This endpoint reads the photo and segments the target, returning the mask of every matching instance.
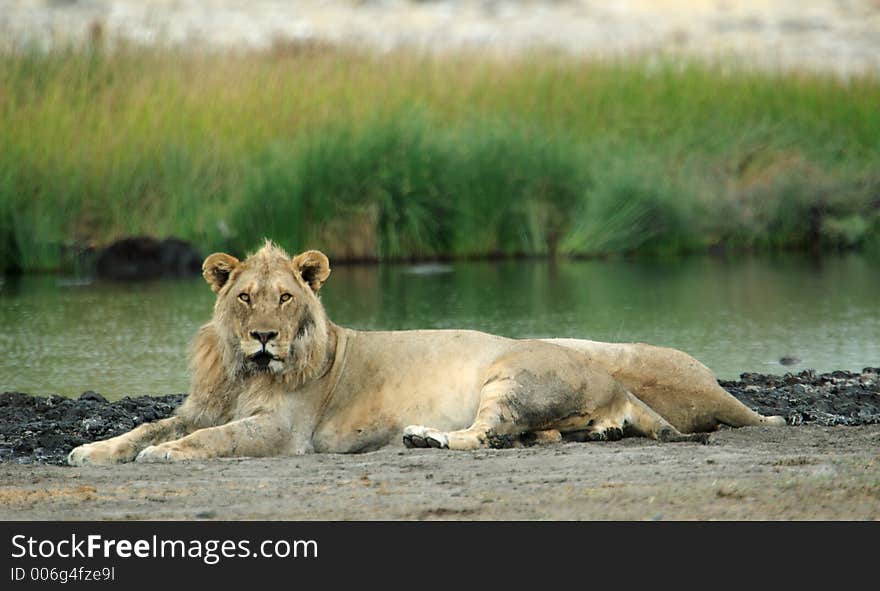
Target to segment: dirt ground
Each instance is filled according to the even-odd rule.
[[[791,520],[821,519],[844,520],[880,519],[880,424],[850,427],[809,425],[778,428],[757,427],[726,429],[713,435],[710,444],[663,444],[636,438],[610,443],[573,443],[531,448],[461,452],[391,448],[360,455],[321,454],[290,458],[216,460],[176,465],[130,465],[76,468],[42,464],[0,463],[0,519],[106,520],[127,519],[415,520],[420,519],[511,520],[650,520],[654,519]]]

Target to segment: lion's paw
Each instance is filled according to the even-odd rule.
[[[408,448],[433,448],[448,449],[448,438],[446,434],[438,430],[416,425],[412,425],[405,428],[403,436],[403,443]]]
[[[99,465],[112,465],[132,460],[126,453],[121,453],[103,442],[96,442],[82,445],[77,447],[70,452],[67,457],[67,463],[72,466]]]
[[[82,466],[90,464],[101,463],[94,461],[93,454],[94,447],[88,443],[74,448],[67,456],[67,463],[71,466]]]
[[[588,441],[618,441],[622,439],[624,435],[622,428],[616,427],[608,427],[604,429],[591,432],[588,436]]]
[[[151,445],[141,451],[135,459],[136,462],[143,463],[166,463],[182,461],[189,459],[184,453],[169,446],[165,445]]]

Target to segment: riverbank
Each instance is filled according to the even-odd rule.
[[[108,438],[126,432],[140,424],[168,417],[182,401],[185,395],[127,397],[110,403],[97,393],[89,391],[74,399],[60,396],[36,397],[21,393],[8,392],[0,394],[0,461],[23,464],[43,463],[63,465],[67,452],[84,443]],[[747,405],[763,414],[784,416],[790,425],[854,426],[880,423],[880,368],[866,368],[860,373],[840,371],[820,375],[811,371],[775,376],[750,373],[742,375],[740,381],[720,381],[722,386]]]
[[[357,455],[320,454],[283,458],[224,459],[173,465],[124,464],[120,466],[71,468],[58,465],[71,445],[124,431],[131,425],[168,414],[182,397],[125,399],[111,404],[88,392],[78,400],[55,397],[37,399],[21,394],[0,394],[0,446],[5,450],[0,463],[0,519],[35,520],[173,519],[370,520],[532,520],[684,520],[831,520],[880,519],[880,370],[773,376],[746,374],[739,380],[722,384],[756,410],[784,414],[794,427],[722,429],[712,435],[708,444],[661,444],[641,437],[596,444],[558,444],[531,448],[448,453],[436,450],[406,450],[394,447]]]
[[[530,256],[602,257],[612,255],[731,251],[880,249],[880,111],[880,78],[869,72],[842,79],[828,72],[766,72],[731,63],[632,58],[602,59],[539,52],[504,58],[464,51],[440,55],[398,52],[379,53],[321,46],[287,46],[258,52],[193,51],[127,46],[110,51],[99,44],[77,48],[0,53],[0,127],[6,131],[0,158],[0,260],[5,271],[44,271],[75,266],[79,253],[126,236],[176,237],[190,241],[202,252],[225,250],[241,255],[270,235],[290,251],[319,247],[335,261]]]

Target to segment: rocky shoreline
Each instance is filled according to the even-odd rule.
[[[99,394],[88,390],[78,398],[68,398],[57,395],[39,397],[17,392],[0,392],[0,461],[24,464],[63,464],[67,453],[79,444],[103,439],[123,433],[140,424],[168,417],[184,399],[184,394],[129,397],[110,403]],[[780,376],[745,373],[736,381],[719,381],[722,386],[747,405],[764,414],[776,414],[785,416],[790,425],[812,424],[826,426],[842,425],[851,426],[880,423],[880,368],[866,368],[860,372],[835,371],[821,375],[809,370]]]
[[[748,406],[763,414],[783,415],[790,425],[814,424],[825,426],[843,425],[847,426],[866,425],[880,423],[880,368],[865,368],[860,372],[836,371],[820,374],[810,370],[778,376],[750,373],[741,374],[739,381],[718,381],[724,388]]]
[[[64,464],[66,455],[71,449],[86,442],[97,441],[118,435],[130,430],[140,424],[168,417],[184,399],[184,394],[129,397],[113,402],[92,391],[86,391],[78,398],[68,398],[55,394],[45,397],[16,392],[5,392],[0,395],[0,462]]]

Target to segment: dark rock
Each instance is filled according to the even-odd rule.
[[[84,392],[80,395],[79,400],[88,401],[92,401],[104,403],[108,402],[104,397],[97,393],[93,391],[89,390]]]
[[[105,422],[103,418],[99,416],[83,419],[82,423],[87,432],[91,432],[96,431],[101,429],[105,426]]]
[[[784,356],[779,359],[779,363],[785,366],[796,365],[802,362],[802,360],[795,356]]]
[[[117,280],[136,280],[197,275],[201,272],[202,256],[192,245],[182,240],[171,238],[161,241],[151,237],[132,237],[119,240],[104,249],[98,254],[95,266],[96,273],[99,277]]]
[[[58,394],[50,394],[45,400],[45,404],[52,407],[66,403],[69,399],[65,397]]]
[[[740,376],[740,381],[720,381],[721,386],[750,407],[761,413],[785,416],[789,424],[852,425],[880,423],[880,382],[871,368],[867,368],[860,373],[841,371],[819,374],[812,370],[779,376],[745,373]]]
[[[155,420],[169,416],[184,398],[183,394],[157,397],[144,396],[128,398],[115,402],[108,402],[99,395],[70,399],[55,395],[48,397],[37,397],[15,392],[0,393],[0,439],[2,450],[0,460],[22,463],[43,463],[64,464],[67,452],[79,445],[119,435],[131,429],[139,422],[134,419],[149,413]]]

